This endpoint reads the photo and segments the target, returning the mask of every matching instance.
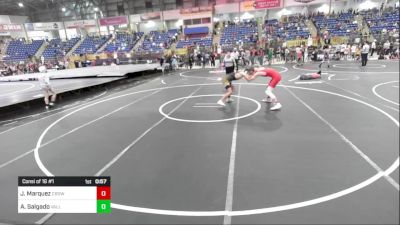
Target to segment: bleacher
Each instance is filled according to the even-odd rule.
[[[220,40],[220,44],[223,45],[227,45],[238,44],[239,42],[244,43],[255,43],[257,40],[252,36],[257,33],[257,26],[250,26],[247,24],[243,25],[229,25],[225,27]]]
[[[357,24],[353,23],[354,19],[354,15],[352,13],[348,12],[349,13],[341,13],[337,15],[332,18],[328,18],[327,16],[321,15],[315,16],[314,19],[316,27],[322,32],[326,30],[333,36],[349,36],[351,32],[356,30],[359,26]]]
[[[170,42],[173,37],[178,34],[178,32],[175,28],[171,30],[166,31],[168,32],[151,31],[147,36],[140,47],[138,49],[139,52],[144,51],[155,52],[159,52],[163,50],[165,48],[169,47]]]
[[[104,52],[110,53],[117,52],[121,52],[121,53],[125,52],[130,52],[138,41],[143,35],[145,33],[141,32],[139,32],[135,34],[137,35],[132,34],[122,33],[117,33],[117,34],[114,41],[113,42],[108,44],[104,50]]]
[[[6,53],[7,55],[2,59],[5,61],[23,61],[28,60],[29,57],[34,56],[42,45],[44,41],[42,40],[34,40],[30,43],[28,44],[22,41],[18,40],[14,40],[9,43]]]
[[[100,37],[86,37],[79,47],[75,49],[74,54],[91,54],[96,53],[98,49],[108,41],[112,37],[110,36],[102,36]]]
[[[371,33],[375,36],[378,36],[385,28],[388,32],[394,29],[399,29],[399,14],[398,9],[394,9],[394,10],[387,12],[385,12],[381,15],[378,14],[380,13],[368,12],[365,11],[360,14],[363,15],[366,22],[370,24],[370,29]]]
[[[210,37],[206,37],[208,38],[194,38],[186,40],[181,40],[177,42],[176,48],[185,48],[187,46],[192,46],[197,45],[207,47],[211,47],[212,45],[212,38]]]
[[[307,26],[305,22],[305,17],[302,17],[298,15],[293,15],[288,17],[288,22],[284,23],[284,28],[286,32],[286,39],[289,40],[293,40],[298,38],[299,37],[303,39],[307,38],[310,34],[310,33]]]
[[[56,59],[57,57],[64,56],[64,52],[65,53],[69,52],[72,48],[72,47],[81,39],[77,37],[78,38],[74,38],[67,40],[69,41],[61,41],[61,39],[53,39],[51,40],[43,53],[45,60]]]
[[[275,39],[278,37],[283,38],[287,37],[286,36],[284,28],[278,21],[277,19],[272,19],[270,20],[266,20],[265,23],[265,31],[267,35]]]
[[[188,46],[194,46],[196,45],[204,47],[211,47],[212,45],[212,37],[209,33],[209,28],[206,26],[202,27],[198,27],[186,28],[184,30],[185,37],[185,40],[179,40],[176,46],[176,48],[184,48]]]
[[[267,20],[265,22],[265,31],[267,35],[271,38],[275,39],[279,37],[280,38],[286,40],[293,40],[299,38],[307,38],[310,34],[310,33],[306,24],[305,24],[304,20],[300,19],[296,16],[290,16],[287,23],[279,23],[277,19]]]
[[[178,29],[171,29],[167,31],[170,36],[178,35],[179,33]]]

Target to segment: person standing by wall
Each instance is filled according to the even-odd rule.
[[[356,49],[357,47],[354,43],[351,47],[351,59],[354,60],[356,59]]]
[[[330,68],[330,58],[331,50],[331,46],[325,45],[324,48],[324,57],[323,62],[326,63],[328,68]]]
[[[366,66],[367,65],[368,55],[370,47],[368,43],[369,42],[365,42],[365,43],[362,48],[361,54],[362,62],[362,66]]]
[[[254,65],[255,61],[254,62],[255,56],[255,54],[256,52],[254,48],[252,49],[251,49],[250,53],[250,57],[251,65]]]
[[[41,57],[41,63],[43,66],[45,62],[45,58],[43,54]]]
[[[264,57],[265,53],[263,49],[261,47],[258,52],[258,56],[259,64],[261,67],[263,65]]]
[[[224,58],[223,63],[225,68],[226,74],[230,74],[234,72],[235,68],[235,59],[233,58],[231,53],[229,52],[227,52]]]
[[[373,56],[374,53],[376,48],[376,40],[374,40],[371,45],[371,55],[369,56]]]
[[[288,48],[285,48],[284,53],[284,57],[285,63],[289,61],[289,56],[290,52]]]
[[[297,46],[295,49],[296,55],[296,59],[297,65],[301,65],[302,63],[302,51],[300,46]]]
[[[41,73],[38,78],[39,84],[43,92],[44,96],[44,98],[45,106],[47,110],[54,106],[56,99],[56,93],[53,89],[50,83],[50,76],[45,73],[47,73],[47,69],[45,65],[43,65],[39,67],[39,72]]]
[[[254,64],[252,65],[254,65],[259,62],[258,57],[259,57],[259,53],[258,50],[254,49]]]
[[[214,67],[215,67],[215,59],[216,57],[213,51],[210,56],[211,66]]]
[[[388,55],[389,53],[390,47],[390,43],[388,39],[384,44],[383,47],[384,51],[384,55]]]
[[[272,64],[273,56],[273,50],[274,52],[273,48],[269,48],[268,51],[268,65],[271,65]]]
[[[189,69],[192,69],[194,60],[194,58],[192,54],[189,54],[188,59]]]
[[[239,53],[236,48],[235,48],[233,53],[231,53],[231,57],[234,59],[236,68],[236,71],[238,71],[239,63]]]
[[[343,43],[340,47],[340,60],[343,60],[345,57],[345,53],[344,55],[345,51],[345,50],[347,46],[347,45]]]

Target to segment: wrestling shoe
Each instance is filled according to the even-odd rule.
[[[281,109],[282,105],[280,103],[276,103],[269,109],[272,111],[278,110]]]
[[[220,100],[216,103],[222,106],[225,106],[225,103],[221,100]]]

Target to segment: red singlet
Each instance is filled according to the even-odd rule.
[[[268,85],[269,86],[273,88],[275,88],[278,83],[280,82],[281,78],[281,76],[279,72],[275,70],[269,68],[265,68],[265,69],[260,70],[257,72],[262,72],[265,74],[262,76],[271,77],[271,79]]]

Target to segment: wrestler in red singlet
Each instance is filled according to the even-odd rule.
[[[273,69],[269,68],[262,68],[264,69],[257,70],[257,72],[261,72],[265,74],[262,76],[268,77],[272,78],[271,79],[268,85],[269,86],[273,88],[275,88],[278,83],[280,82],[281,78],[281,76],[279,72]]]
[[[250,75],[249,80],[254,80],[257,76],[270,77],[271,79],[265,92],[267,98],[263,99],[262,101],[273,104],[270,109],[271,110],[279,110],[282,106],[278,101],[276,97],[273,92],[273,90],[281,80],[281,76],[279,72],[273,69],[269,68],[264,68],[256,69],[252,67],[248,67],[250,68],[246,68],[246,72]]]

